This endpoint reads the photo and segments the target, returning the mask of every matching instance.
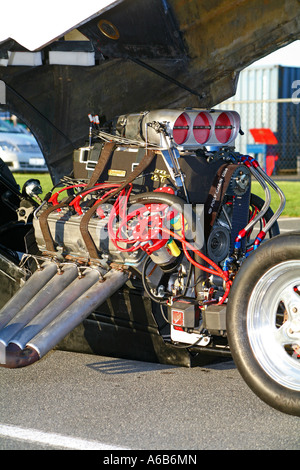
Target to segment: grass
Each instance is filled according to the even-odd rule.
[[[283,192],[286,198],[286,204],[282,216],[289,217],[300,217],[300,206],[299,202],[300,198],[300,182],[290,181],[275,181],[276,183]],[[270,189],[271,195],[271,207],[274,213],[276,211],[279,205],[279,197],[273,189]],[[264,191],[258,182],[252,182],[252,192],[264,199]]]
[[[300,217],[300,206],[299,202],[300,198],[300,182],[296,182],[292,181],[289,182],[285,181],[280,181],[276,183],[281,189],[284,193],[286,198],[286,205],[284,210],[282,216],[291,217]],[[26,181],[31,178],[34,178],[39,180],[43,189],[43,195],[50,191],[53,185],[51,179],[50,175],[48,173],[30,174],[24,174],[14,173],[14,177],[21,188]],[[252,192],[256,194],[264,199],[264,192],[259,183],[254,181],[252,184]],[[279,203],[279,199],[277,195],[273,189],[271,189],[271,193],[272,199],[271,206],[274,212],[277,210]]]
[[[41,195],[42,199],[44,195],[52,189],[53,185],[51,178],[49,173],[13,173],[14,177],[17,183],[20,186],[21,190],[23,186],[26,181],[32,178],[39,180],[41,184],[43,190],[43,194]]]

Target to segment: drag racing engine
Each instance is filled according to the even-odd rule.
[[[204,348],[226,348],[226,302],[232,283],[242,263],[272,230],[276,233],[276,221],[282,208],[275,214],[271,213],[268,183],[277,191],[276,186],[254,159],[235,150],[234,142],[241,129],[239,114],[233,111],[190,109],[163,109],[119,116],[107,123],[100,123],[98,116],[90,115],[89,137],[85,145],[74,152],[73,162],[74,170],[72,175],[61,179],[34,213],[33,222],[35,238],[40,255],[47,258],[108,271],[112,268],[126,273],[132,288],[151,299],[154,311],[169,325],[169,335],[167,340],[175,344]],[[265,201],[251,193],[251,181],[254,177],[259,182],[266,195]]]

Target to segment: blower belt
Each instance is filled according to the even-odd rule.
[[[48,222],[48,218],[49,214],[58,209],[68,206],[71,201],[73,197],[70,197],[58,204],[50,207],[43,212],[40,217],[39,220],[41,230],[46,246],[46,250],[50,252],[56,252],[55,244],[52,237],[49,227]],[[94,186],[103,172],[114,151],[116,147],[116,144],[110,142],[106,142],[102,150],[98,161],[94,171],[85,189],[85,190],[90,188]]]
[[[136,178],[149,166],[153,159],[155,155],[155,151],[147,151],[142,159],[138,165],[131,174],[124,182],[124,183],[113,192],[106,197],[100,200],[89,209],[83,216],[81,220],[80,227],[81,234],[91,258],[92,259],[98,259],[99,257],[98,251],[92,238],[88,230],[88,225],[91,218],[96,211],[98,207],[110,199],[118,194],[129,184]]]
[[[235,164],[223,164],[219,169],[215,177],[204,206],[205,224],[205,239],[207,240],[213,225],[220,209],[222,201],[228,188],[231,178],[234,172],[239,166]]]

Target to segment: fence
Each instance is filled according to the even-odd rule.
[[[255,156],[264,167],[267,161],[272,175],[288,172],[300,172],[300,98],[292,98],[290,99],[245,100],[235,101],[232,99],[225,102],[216,107],[220,109],[237,111],[241,117],[241,128],[245,135],[239,135],[235,142],[236,150],[244,154],[254,154],[253,149],[257,152]],[[255,141],[251,131],[253,129],[270,129],[274,135],[276,144],[272,143]],[[262,149],[262,145],[253,147],[252,144],[268,144]],[[265,156],[262,150],[266,151]]]

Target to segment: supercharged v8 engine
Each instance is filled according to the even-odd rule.
[[[39,250],[44,256],[64,262],[75,263],[108,271],[113,268],[129,275],[131,286],[152,301],[154,310],[169,326],[169,334],[164,334],[165,341],[176,344],[222,351],[228,349],[226,337],[226,304],[228,295],[236,274],[245,258],[258,247],[266,234],[273,236],[279,232],[276,220],[283,208],[284,198],[279,189],[252,158],[238,154],[232,146],[237,135],[241,131],[239,114],[231,111],[188,109],[178,110],[161,110],[120,116],[100,127],[98,116],[90,116],[90,132],[88,145],[74,151],[74,175],[64,178],[36,211],[33,220],[34,233]],[[280,193],[282,203],[275,216],[270,210],[270,194],[266,181]],[[265,189],[266,202],[251,193],[251,177],[256,178]]]
[[[17,367],[30,364],[44,355],[98,307],[124,286],[152,304],[152,312],[164,342],[176,347],[210,351],[219,354],[229,351],[226,322],[226,307],[228,296],[236,275],[245,259],[257,248],[265,237],[278,235],[277,219],[284,207],[284,195],[253,158],[239,154],[233,146],[237,134],[241,132],[239,115],[232,111],[191,109],[162,109],[120,116],[100,126],[99,117],[90,115],[89,139],[85,146],[76,150],[73,157],[73,174],[65,177],[39,202],[37,187],[30,190],[30,201],[23,210],[26,223],[32,221],[34,241],[21,258],[21,264],[29,273],[29,278],[0,312],[0,362],[8,367]],[[275,215],[270,209],[270,186],[278,192],[281,202]],[[265,201],[250,192],[252,177],[260,183],[265,193]]]

